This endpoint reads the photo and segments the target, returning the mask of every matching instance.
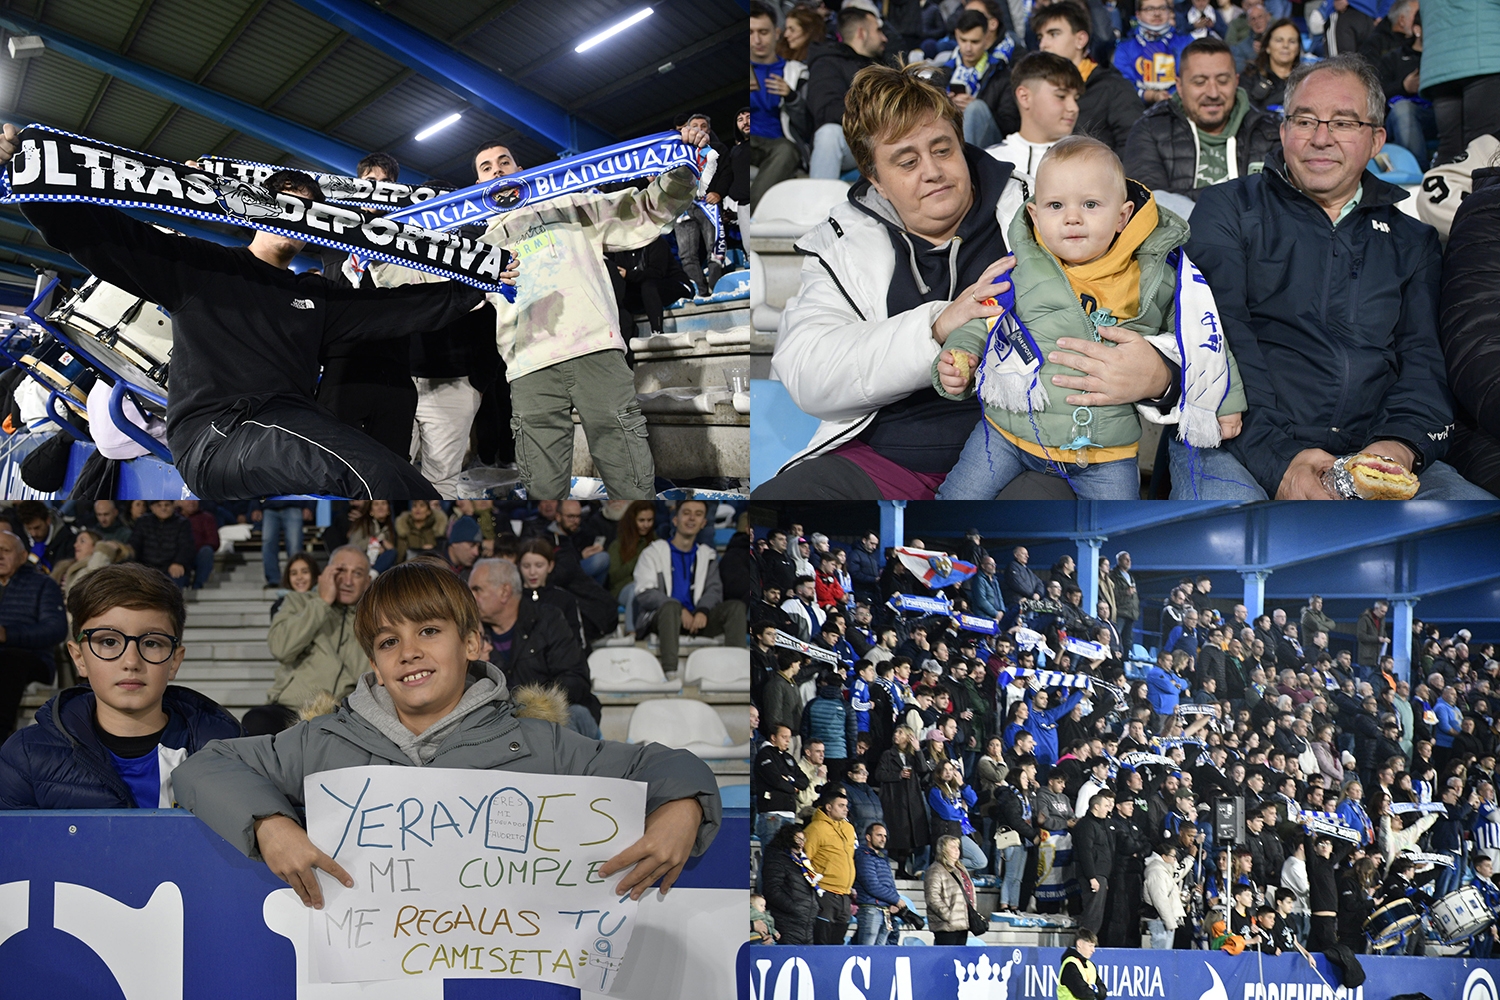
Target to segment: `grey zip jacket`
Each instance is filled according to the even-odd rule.
[[[367,765],[420,766],[622,778],[648,783],[646,813],[673,799],[697,798],[704,816],[691,854],[700,856],[714,839],[723,817],[716,780],[709,766],[691,753],[654,743],[640,745],[590,739],[549,721],[517,717],[503,674],[490,663],[470,664],[470,687],[454,713],[430,727],[438,746],[404,730],[390,708],[389,695],[375,683],[373,670],[362,677],[354,694],[333,713],[297,725],[276,735],[212,741],[172,772],[178,801],[251,859],[259,859],[253,824],[257,818],[284,814],[300,824],[304,776],[326,770]],[[399,747],[387,733],[396,734],[407,745]],[[413,755],[428,762],[414,765]]]

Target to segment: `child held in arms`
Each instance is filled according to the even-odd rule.
[[[177,776],[179,801],[249,857],[261,859],[311,907],[323,907],[317,869],[352,887],[348,872],[311,842],[298,818],[305,775],[338,768],[375,765],[481,769],[623,778],[648,785],[644,836],[599,868],[605,877],[629,869],[615,890],[638,899],[657,880],[666,893],[691,855],[704,852],[720,826],[722,812],[716,780],[707,765],[690,753],[654,744],[633,745],[586,738],[552,721],[518,715],[517,703],[555,694],[550,689],[509,691],[502,672],[481,658],[482,625],[473,595],[446,566],[416,561],[395,566],[377,577],[359,605],[353,629],[372,666],[336,711],[276,734],[213,743],[183,765]]]
[[[1082,499],[1139,499],[1141,485],[1137,458],[1142,416],[1157,423],[1178,423],[1180,436],[1193,447],[1215,447],[1240,432],[1246,399],[1209,290],[1194,266],[1178,257],[1190,233],[1186,221],[1157,205],[1150,191],[1126,178],[1120,160],[1108,146],[1087,136],[1070,136],[1055,143],[1038,164],[1035,195],[1009,225],[1008,240],[1018,261],[1010,275],[1016,307],[995,320],[974,319],[950,335],[933,366],[933,386],[947,398],[966,398],[978,390],[984,413],[938,493],[939,500],[992,499],[1014,478],[1027,470],[1063,477]],[[1066,398],[1074,391],[1052,385],[1052,376],[1079,374],[1056,349],[1059,337],[1104,342],[1101,332],[1117,325],[1144,335],[1182,373],[1163,399],[1132,405],[1071,405]]]
[[[216,702],[187,688],[171,685],[186,655],[181,639],[186,611],[180,587],[159,570],[132,562],[107,566],[88,575],[68,593],[67,609],[76,630],[66,646],[83,684],[60,692],[37,711],[37,723],[14,734],[0,750],[0,808],[29,809],[171,808],[175,805],[174,776],[184,760],[211,741],[241,736],[241,724]]]

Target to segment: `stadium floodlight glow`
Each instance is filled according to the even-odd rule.
[[[653,13],[653,8],[647,7],[640,11],[592,36],[586,39],[575,47],[575,52],[580,53],[587,51],[617,34],[645,19]]]
[[[429,126],[415,135],[415,141],[423,141],[439,131],[451,125],[459,120],[463,115],[459,112],[454,112],[437,122]]]

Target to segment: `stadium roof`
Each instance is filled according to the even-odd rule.
[[[39,34],[47,47],[31,59],[0,54],[0,109],[13,124],[36,122],[176,160],[211,154],[282,165],[348,170],[353,161],[326,152],[388,151],[403,164],[403,180],[420,176],[458,185],[472,183],[471,154],[480,141],[500,140],[528,167],[547,162],[569,148],[586,149],[668,128],[680,112],[705,110],[723,136],[731,132],[733,114],[747,102],[745,70],[747,0],[69,0],[0,0],[0,24],[9,36]],[[0,211],[0,264],[46,263],[44,244],[11,207]],[[574,53],[576,43],[650,4],[653,15],[585,53]],[[419,144],[414,134],[456,110],[462,119]]]

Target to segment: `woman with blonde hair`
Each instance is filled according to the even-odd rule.
[[[972,882],[961,861],[960,837],[946,835],[938,839],[933,863],[927,869],[924,879],[924,893],[927,919],[934,936],[934,945],[965,945],[969,935],[969,909],[975,906],[976,898]]]

